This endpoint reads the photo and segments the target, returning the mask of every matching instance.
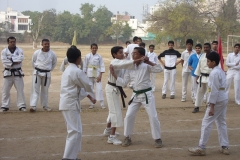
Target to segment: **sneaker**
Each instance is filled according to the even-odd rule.
[[[90,105],[89,108],[89,109],[93,109],[94,107],[94,105]]]
[[[195,109],[191,112],[194,113],[200,112],[199,111],[199,107],[198,107],[194,108]]]
[[[106,107],[105,106],[101,106],[102,109],[106,109]]]
[[[158,140],[155,140],[154,148],[155,147],[156,148],[161,148],[162,146],[162,140],[161,139],[157,139]]]
[[[186,102],[186,98],[182,98],[181,101],[182,102]]]
[[[25,107],[22,107],[18,110],[21,111],[26,112],[27,111]]]
[[[5,112],[9,110],[8,108],[2,107],[1,109],[0,107],[0,112]]]
[[[52,111],[52,109],[48,107],[43,106],[45,107],[42,108],[46,111]]]
[[[127,136],[122,144],[123,147],[126,147],[132,144],[131,138],[128,137]]]
[[[165,99],[166,98],[166,94],[163,94],[162,97],[162,99]]]
[[[175,97],[175,95],[171,95],[170,98],[170,99],[174,99]]]
[[[230,154],[229,149],[228,147],[221,147],[219,150],[220,152],[226,155],[229,155]]]
[[[106,129],[108,128],[104,129],[103,135],[107,137],[110,136],[111,132],[111,129]],[[114,135],[119,136],[119,133],[117,132],[114,133],[116,134]]]
[[[199,147],[192,147],[194,148],[189,148],[188,151],[192,153],[194,155],[198,156],[202,156],[206,155],[206,150]]]
[[[115,145],[120,145],[123,143],[118,139],[115,137],[117,136],[111,137],[109,136],[108,139],[107,143]]]
[[[36,107],[31,107],[30,110],[30,112],[35,112],[36,111]]]

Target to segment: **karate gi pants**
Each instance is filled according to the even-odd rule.
[[[63,110],[62,113],[66,123],[68,135],[67,134],[65,148],[63,158],[70,159],[76,159],[78,154],[81,150],[82,129],[82,125],[81,121],[80,114],[79,110]]]
[[[197,94],[198,84],[196,82],[196,77],[192,76],[191,78],[192,88],[192,95],[191,96],[194,103],[196,100]]]
[[[153,139],[157,139],[161,138],[160,131],[160,123],[158,119],[157,111],[156,110],[155,99],[153,94],[152,91],[148,91],[150,92],[146,92],[148,99],[148,104],[146,104],[146,99],[142,97],[134,97],[133,101],[132,102],[128,107],[126,114],[126,116],[124,119],[124,136],[128,136],[130,137],[133,132],[135,118],[137,112],[141,106],[142,105],[143,105],[147,113],[149,118],[151,131],[152,137]]]
[[[225,101],[218,102],[215,104],[214,109],[214,114],[213,116],[209,116],[210,106],[208,106],[204,117],[202,121],[201,133],[201,137],[199,142],[199,146],[203,148],[205,148],[206,145],[208,140],[209,139],[213,124],[215,122],[217,127],[218,133],[218,137],[220,146],[224,146],[228,147],[229,145],[227,129],[226,120],[226,116],[228,100],[223,100]]]
[[[187,94],[188,80],[191,75],[191,72],[182,72],[182,98],[186,98]],[[193,85],[191,85],[191,94],[193,94]]]
[[[156,87],[155,89],[155,83],[156,73],[151,73],[151,81],[152,87],[152,91],[155,91]]]
[[[168,88],[167,86],[170,78],[170,95],[175,95],[175,87],[176,73],[176,69],[170,70],[164,69],[164,83],[162,89],[162,94],[166,94],[167,92],[167,88]]]
[[[104,106],[104,100],[102,86],[102,82],[98,82],[97,84],[96,79],[97,78],[91,77],[89,77],[90,83],[91,83],[93,88],[92,89],[95,94],[96,100],[99,101],[100,101],[100,105],[103,106]],[[93,104],[90,100],[90,104],[93,105]],[[95,90],[94,88],[95,85]]]
[[[10,106],[10,91],[13,85],[16,89],[17,93],[17,105],[19,109],[23,107],[26,107],[26,103],[24,93],[24,85],[23,78],[18,76],[13,76],[9,77],[3,78],[2,95],[2,106],[0,107],[9,108]]]
[[[209,84],[205,83],[202,83],[200,88],[200,84],[198,84],[197,93],[195,104],[195,107],[201,107],[204,99],[204,97],[206,97],[206,95],[205,95],[207,90],[207,85]]]
[[[240,105],[240,71],[238,70],[229,70],[227,71],[226,84],[226,90],[228,95],[231,87],[232,80],[233,82],[234,80],[234,84],[235,98],[235,103],[239,105]]]
[[[37,75],[33,75],[32,83],[32,87],[30,99],[30,106],[32,107],[37,106],[38,98],[39,98],[39,94],[40,94],[41,106],[48,107],[49,107],[48,104],[48,91],[51,81],[51,77],[47,77],[47,81],[46,86],[44,86],[45,80],[45,75],[44,77],[42,76]],[[36,77],[37,76],[37,83],[35,83]],[[41,91],[40,89],[41,87]]]
[[[112,85],[107,84],[105,89],[106,93],[106,97],[108,106],[109,112],[107,120],[107,123],[110,123],[111,121],[111,126],[114,127],[119,127],[123,126],[122,112],[121,108],[121,103],[119,99],[120,93],[120,92],[116,87],[110,86]]]

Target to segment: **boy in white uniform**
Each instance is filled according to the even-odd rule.
[[[196,113],[199,112],[199,108],[202,104],[204,99],[204,95],[205,95],[207,90],[207,86],[209,75],[212,69],[207,66],[207,56],[210,52],[211,54],[211,44],[209,43],[205,43],[204,46],[204,52],[206,52],[202,54],[199,60],[198,66],[197,67],[194,73],[197,77],[196,76],[196,80],[198,84],[197,94],[195,103],[195,107],[192,113]]]
[[[83,65],[83,72],[85,72],[89,78],[89,79],[92,84],[93,90],[95,85],[95,96],[97,101],[100,101],[100,105],[102,109],[105,109],[104,102],[104,98],[103,94],[102,85],[101,78],[102,80],[102,75],[105,71],[104,61],[103,60],[101,56],[97,53],[98,47],[98,45],[94,43],[92,44],[91,45],[91,53],[87,54],[85,57]],[[91,100],[89,109],[93,109],[94,108],[94,104],[91,103]]]
[[[227,75],[227,79],[226,83],[227,85],[226,89],[228,95],[231,87],[232,80],[233,81],[234,81],[235,100],[235,103],[238,105],[240,105],[240,44],[235,44],[234,47],[234,51],[233,53],[229,53],[227,57],[226,64],[228,67]]]
[[[22,62],[24,58],[23,50],[17,47],[16,46],[16,38],[14,37],[10,37],[7,39],[8,45],[8,47],[2,50],[1,55],[1,59],[4,69],[3,74],[4,80],[3,78],[2,98],[2,105],[0,109],[0,112],[4,112],[9,110],[10,104],[10,91],[14,83],[14,85],[17,91],[17,105],[19,109],[19,111],[26,111],[26,106],[24,92],[24,88],[23,77],[24,75],[21,68],[22,66]]]
[[[106,84],[106,89],[105,87],[106,92],[106,96],[109,110],[109,112],[107,120],[107,128],[105,129],[103,134],[108,137],[108,143],[111,143],[115,145],[119,145],[123,143],[122,142],[116,138],[115,132],[117,127],[119,127],[123,126],[122,114],[121,107],[122,109],[121,104],[119,100],[119,95],[121,95],[123,106],[125,109],[125,103],[124,98],[126,98],[126,96],[121,86],[116,86],[116,80],[109,71],[108,78],[108,84]],[[125,71],[125,69],[134,69],[134,63],[136,63],[142,61],[142,59],[136,60],[128,60],[124,59],[123,48],[123,47],[118,46],[111,48],[111,53],[114,60],[112,60],[110,64],[114,68],[116,76],[123,78]]]
[[[81,59],[81,52],[76,47],[72,47],[68,49],[67,53],[67,57],[69,62],[69,66],[67,67],[62,76],[61,83],[60,99],[59,106],[59,110],[61,110],[66,123],[68,135],[67,134],[65,149],[64,151],[63,160],[80,160],[78,159],[77,158],[78,152],[81,151],[82,126],[80,116],[79,114],[81,110],[80,103],[81,97],[80,92],[81,88],[84,88],[87,92],[92,93],[93,93],[91,85],[90,85],[88,77],[85,75],[83,71],[78,68],[78,65],[80,65]],[[96,103],[96,100],[89,95],[87,97],[93,102],[91,103]]]
[[[158,62],[158,58],[156,54],[157,53],[154,53],[155,46],[151,44],[150,46],[149,44],[149,51],[147,55],[148,58],[150,59],[148,60],[155,64],[160,63]],[[153,93],[155,90],[155,80],[156,74],[155,73],[151,73],[151,77],[152,89]]]
[[[162,142],[160,132],[160,123],[157,115],[154,96],[152,92],[150,77],[150,73],[154,72],[157,73],[162,72],[163,70],[160,64],[156,65],[148,60],[148,57],[144,57],[145,53],[145,49],[144,49],[140,47],[136,47],[134,50],[133,55],[133,59],[136,60],[142,58],[144,58],[145,63],[141,62],[136,63],[135,68],[132,70],[126,70],[124,77],[124,79],[121,78],[116,76],[114,72],[113,68],[111,68],[111,72],[113,76],[117,79],[116,84],[117,86],[121,86],[125,87],[132,78],[134,75],[133,92],[127,111],[124,121],[124,136],[126,137],[123,144],[121,144],[125,147],[131,145],[131,140],[130,136],[131,136],[133,132],[134,122],[138,109],[143,105],[145,109],[148,114],[151,128],[152,136],[153,139],[155,139],[155,147],[158,148],[162,147]]]
[[[206,146],[208,139],[209,139],[213,124],[215,122],[217,126],[220,146],[221,147],[219,151],[224,154],[228,155],[229,153],[229,145],[227,129],[226,120],[226,114],[227,110],[228,98],[227,94],[225,90],[226,86],[226,76],[224,71],[218,66],[220,59],[219,54],[215,52],[212,52],[207,55],[207,63],[208,67],[213,69],[210,74],[209,76],[208,85],[208,106],[204,117],[202,121],[201,134],[201,136],[198,147],[190,148],[188,149],[192,154],[201,156],[206,154]]]
[[[57,57],[55,53],[50,49],[50,42],[48,39],[44,39],[43,38],[42,43],[43,48],[38,50],[34,52],[32,59],[32,65],[34,69],[32,83],[32,89],[30,99],[31,112],[35,112],[38,100],[40,94],[41,101],[41,105],[45,111],[51,111],[51,110],[48,105],[48,91],[51,81],[51,73],[50,73],[55,67],[57,63]]]
[[[123,52],[126,59],[125,51],[126,53],[127,50],[127,46],[132,43],[130,41],[126,41],[125,44],[126,44],[126,48],[123,49]]]
[[[188,61],[190,56],[196,52],[193,49],[193,40],[191,39],[187,39],[186,44],[186,48],[187,48],[186,50],[182,52],[181,57],[181,61],[182,59],[181,63],[183,64],[182,73],[182,97],[181,101],[184,102],[186,102],[187,90],[188,82],[189,76],[190,78],[191,71],[188,67]],[[191,93],[193,96],[193,84],[191,84]]]
[[[136,35],[133,39],[133,44],[129,44],[127,47],[126,51],[125,52],[126,57],[128,60],[132,60],[133,58],[132,57],[132,53],[135,47],[139,47],[139,42],[140,44],[139,39]]]

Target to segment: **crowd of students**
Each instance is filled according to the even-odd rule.
[[[133,37],[133,45],[127,40],[125,49],[120,46],[116,46],[111,49],[111,55],[113,59],[108,70],[108,82],[105,88],[108,110],[107,123],[103,133],[108,138],[107,142],[116,145],[129,146],[132,142],[131,136],[133,132],[135,117],[139,108],[143,105],[149,117],[151,131],[154,142],[154,147],[161,148],[162,144],[160,125],[158,118],[154,95],[155,87],[155,76],[157,73],[164,72],[164,80],[162,90],[162,99],[167,98],[168,82],[170,82],[169,91],[170,99],[175,99],[175,83],[177,71],[176,68],[178,64],[182,63],[182,102],[186,102],[188,81],[191,76],[191,94],[192,102],[196,105],[192,113],[197,113],[205,98],[208,106],[202,122],[201,136],[198,147],[189,148],[190,152],[196,155],[206,155],[205,148],[214,122],[217,122],[220,144],[220,151],[225,154],[229,154],[226,120],[226,113],[228,101],[228,95],[232,81],[234,79],[235,95],[235,102],[240,105],[240,64],[240,44],[235,44],[233,53],[228,54],[226,62],[228,69],[227,74],[219,67],[220,57],[217,51],[217,41],[212,42],[213,50],[211,50],[211,43],[206,43],[203,45],[204,53],[202,53],[202,44],[195,44],[195,51],[193,48],[193,40],[189,38],[186,42],[186,49],[181,53],[174,49],[174,42],[169,40],[168,45],[169,48],[157,56],[154,52],[155,46],[150,44],[148,53],[146,47],[140,37]],[[87,54],[84,60],[81,59],[81,51],[75,46],[71,46],[67,51],[66,57],[63,62],[61,68],[63,72],[61,83],[59,111],[60,109],[66,122],[68,132],[63,159],[77,159],[77,155],[81,148],[82,127],[79,113],[81,110],[80,100],[88,97],[90,101],[90,109],[94,108],[95,101],[100,101],[100,105],[104,110],[104,97],[101,80],[105,69],[103,58],[97,53],[98,45],[94,43],[90,45],[91,53]],[[4,68],[4,76],[2,92],[2,104],[0,112],[5,112],[9,110],[10,98],[10,89],[14,85],[17,91],[17,105],[20,111],[26,111],[26,105],[23,90],[23,73],[21,68],[24,57],[23,51],[16,46],[16,39],[12,37],[7,38],[8,47],[3,50],[1,54],[1,58]],[[30,112],[35,112],[39,95],[41,98],[41,104],[46,111],[51,111],[48,105],[48,91],[51,81],[51,72],[56,65],[57,61],[56,55],[50,48],[50,43],[48,39],[43,39],[42,44],[43,48],[34,52],[32,59],[32,65],[34,69],[32,83],[32,88],[30,100]],[[126,107],[125,101],[126,95],[122,87],[129,86],[133,91],[132,95],[128,104],[126,115],[123,122],[122,116],[121,105],[119,98],[121,96],[123,107]],[[123,142],[118,139],[116,129],[124,125],[124,134],[125,138]],[[65,69],[66,63],[69,66]]]

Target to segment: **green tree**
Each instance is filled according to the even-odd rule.
[[[122,37],[123,41],[125,41],[129,40],[130,37],[132,37],[132,33],[133,31],[131,27],[130,27],[128,23],[126,23],[123,28]]]
[[[124,26],[126,22],[118,21],[114,21],[112,25],[113,26],[110,26],[107,30],[107,34],[112,36],[112,37],[116,39],[117,45],[119,44],[119,39],[122,35],[124,30]]]

